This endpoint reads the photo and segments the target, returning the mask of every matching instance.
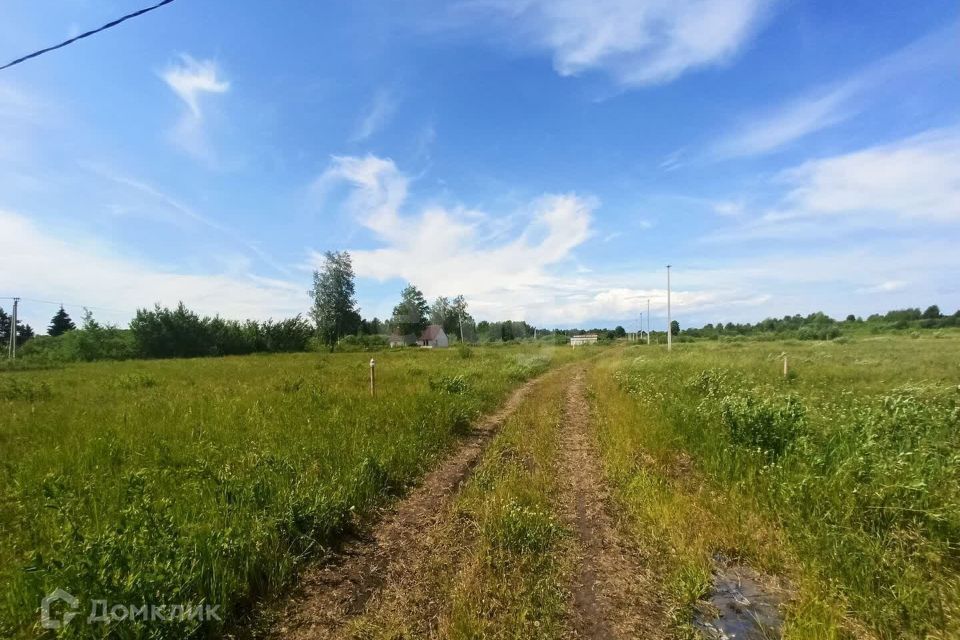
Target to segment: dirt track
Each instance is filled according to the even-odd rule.
[[[474,467],[498,428],[511,416],[539,382],[534,379],[515,392],[499,410],[481,422],[462,443],[460,447],[407,496],[397,502],[371,530],[369,537],[346,544],[340,553],[305,574],[289,601],[272,618],[277,621],[267,635],[271,638],[317,639],[349,637],[358,633],[353,623],[371,614],[401,612],[405,630],[396,629],[396,637],[435,637],[444,635],[437,625],[442,597],[423,589],[423,578],[441,564],[456,564],[464,541],[451,524],[453,498]],[[643,567],[637,555],[622,542],[609,512],[607,492],[591,428],[583,368],[568,367],[554,375],[569,376],[559,440],[557,467],[561,514],[575,535],[575,573],[570,588],[570,638],[638,638],[653,639],[667,637],[664,609],[657,598],[654,579]]]
[[[340,552],[304,575],[287,605],[273,617],[279,621],[267,636],[273,638],[316,639],[341,637],[346,624],[364,611],[367,604],[386,584],[414,583],[417,569],[432,552],[435,531],[442,525],[446,512],[445,506],[479,460],[487,444],[498,428],[516,409],[538,380],[528,382],[512,394],[505,404],[473,429],[454,454],[433,471],[407,496],[395,504],[372,531],[370,537],[347,544]]]
[[[664,609],[658,598],[655,579],[643,567],[636,554],[624,544],[610,515],[608,493],[602,474],[599,456],[590,427],[590,409],[586,394],[583,371],[579,371],[572,379],[567,391],[564,421],[560,437],[559,480],[564,517],[577,536],[578,555],[576,564],[578,571],[572,586],[572,637],[592,639],[623,638],[642,638],[650,640],[667,637]]]

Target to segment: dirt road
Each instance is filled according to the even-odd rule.
[[[446,593],[427,577],[433,572],[447,570],[455,573],[470,534],[450,522],[456,517],[450,505],[500,426],[525,403],[544,402],[536,390],[543,380],[534,380],[521,387],[498,411],[481,422],[461,444],[459,448],[406,497],[398,501],[372,529],[369,537],[349,543],[341,552],[307,573],[294,593],[273,619],[277,621],[266,635],[271,638],[315,639],[384,636],[383,620],[387,620],[388,637],[451,637],[450,626],[438,623],[444,613]],[[555,465],[558,514],[573,535],[571,566],[576,567],[570,583],[561,586],[569,595],[569,624],[563,635],[573,638],[667,638],[664,612],[656,594],[654,577],[647,573],[639,556],[622,541],[610,512],[607,493],[591,425],[582,363],[546,375],[565,377],[566,390],[559,424]],[[379,619],[378,633],[364,633],[364,619]]]

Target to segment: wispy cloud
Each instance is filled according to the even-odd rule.
[[[162,216],[174,224],[195,223],[217,232],[217,236],[243,248],[248,253],[258,258],[265,264],[277,271],[286,275],[292,275],[289,270],[277,261],[257,244],[244,238],[233,228],[197,211],[193,208],[144,181],[127,176],[101,165],[91,164],[83,164],[84,168],[109,181],[127,188],[134,193],[137,205],[133,210],[139,213],[146,211],[151,212],[159,208]]]
[[[118,310],[99,318],[117,322],[127,322],[137,308],[158,302],[174,306],[180,300],[201,313],[236,318],[288,317],[305,310],[307,299],[300,284],[262,278],[251,274],[182,272],[123,257],[110,246],[73,237],[60,237],[53,229],[34,223],[27,215],[0,210],[0,224],[7,232],[0,235],[0,253],[10,260],[10,265],[0,273],[0,289],[23,291],[25,296],[50,300],[66,300],[87,306]],[[62,264],[70,264],[70,269],[63,269]]]
[[[780,192],[758,217],[739,216],[739,225],[710,234],[705,241],[738,241],[765,238],[835,238],[854,231],[873,229],[907,229],[919,222],[950,226],[960,222],[960,126],[952,128],[932,130],[888,144],[879,145],[844,154],[810,160],[777,174],[768,186]]]
[[[853,153],[809,161],[782,174],[781,178],[793,187],[786,196],[780,211],[767,215],[772,220],[811,216],[838,216],[861,215],[881,223],[886,218],[903,220],[960,221],[960,128],[931,131],[891,144],[872,147]]]
[[[227,92],[230,87],[230,83],[220,78],[216,63],[211,60],[198,61],[186,54],[182,54],[178,62],[167,68],[162,74],[162,78],[187,106],[195,118],[202,118],[200,99],[202,95],[207,93],[220,94]]]
[[[386,126],[396,110],[398,99],[393,91],[382,88],[375,93],[351,137],[351,142],[361,142],[369,138]]]
[[[620,85],[630,87],[668,82],[691,70],[724,63],[736,55],[763,22],[774,0],[674,0],[670,2],[637,2],[633,0],[527,0],[523,2],[508,0],[482,0],[468,5],[471,9],[499,17],[498,28],[507,28],[524,41],[552,52],[555,71],[567,77],[597,70],[607,73]]]
[[[906,288],[908,283],[901,280],[888,280],[875,285],[864,287],[857,289],[857,293],[869,294],[884,293],[890,293],[902,290]]]
[[[839,124],[864,111],[872,100],[880,99],[891,84],[915,77],[918,72],[930,72],[939,67],[944,67],[956,59],[955,25],[949,29],[937,31],[872,64],[851,77],[817,88],[766,111],[749,115],[732,133],[725,135],[711,144],[707,154],[712,160],[765,154],[782,148],[811,134]]]
[[[222,77],[217,65],[212,59],[199,61],[183,53],[178,60],[161,73],[162,78],[170,88],[182,101],[186,108],[172,131],[172,138],[175,143],[188,153],[209,163],[214,163],[215,157],[207,139],[203,125],[204,117],[203,101],[207,95],[225,94],[230,88],[230,83]]]

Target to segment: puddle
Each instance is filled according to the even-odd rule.
[[[713,588],[708,599],[700,602],[694,616],[694,625],[708,640],[775,640],[781,637],[782,618],[780,607],[784,600],[784,593],[782,589],[770,586],[770,581],[748,567],[732,564],[720,563],[714,571]]]

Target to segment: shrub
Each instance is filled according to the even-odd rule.
[[[797,396],[788,396],[782,400],[764,397],[760,399],[750,393],[722,398],[721,407],[721,414],[724,425],[728,430],[731,441],[736,445],[759,449],[774,457],[778,457],[789,447],[799,434],[803,424],[805,413],[803,405]]]
[[[148,374],[136,373],[130,374],[123,374],[119,376],[115,382],[116,387],[124,389],[131,389],[150,388],[158,386],[159,382],[156,378]]]
[[[157,304],[153,310],[139,309],[130,327],[136,346],[137,353],[142,357],[152,358],[189,357],[225,355],[240,355],[259,352],[293,352],[306,350],[313,331],[311,325],[299,315],[282,321],[269,320],[262,322],[249,320],[244,322],[219,318],[200,317],[180,303],[175,309],[162,308]]]
[[[442,376],[430,379],[429,384],[431,390],[446,394],[461,395],[469,391],[469,384],[463,375],[458,374],[453,376]]]
[[[52,397],[53,393],[49,385],[44,381],[38,383],[27,380],[18,380],[17,378],[9,377],[0,382],[0,400],[25,400],[30,401],[45,400]]]

